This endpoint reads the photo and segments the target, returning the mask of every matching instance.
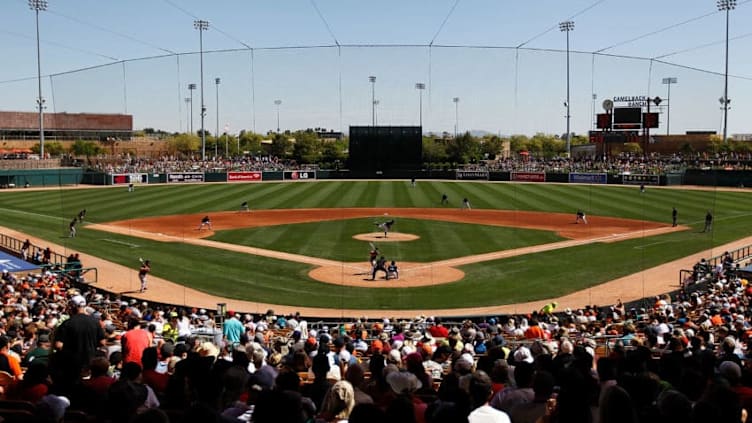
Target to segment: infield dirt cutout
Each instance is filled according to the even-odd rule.
[[[90,224],[87,228],[95,229],[167,242],[182,242],[308,264],[317,266],[308,273],[311,278],[326,283],[373,288],[402,288],[435,285],[460,281],[465,274],[456,267],[468,264],[569,247],[596,242],[611,242],[687,229],[683,226],[675,227],[663,223],[595,216],[588,216],[589,224],[575,224],[574,214],[500,210],[460,210],[453,208],[344,208],[340,209],[295,209],[208,213],[212,221],[213,230],[197,230],[200,220],[207,213],[131,219],[100,224]],[[362,262],[343,262],[208,240],[215,230],[226,230],[277,225],[382,216],[387,212],[390,216],[553,231],[567,240],[511,250],[505,250],[426,263],[398,262],[400,279],[386,281],[383,272],[379,272],[375,281],[371,280],[371,268],[365,255]],[[416,235],[390,232],[385,239],[383,232],[356,235],[356,239],[381,242],[404,242],[417,239]]]

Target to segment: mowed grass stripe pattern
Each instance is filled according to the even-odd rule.
[[[389,260],[427,262],[560,241],[562,238],[549,231],[526,230],[504,227],[456,223],[452,222],[402,218],[397,214],[388,216],[375,216],[371,218],[351,219],[220,231],[210,238],[216,241],[244,245],[348,262],[367,262],[370,246],[368,242],[354,239],[352,235],[379,231],[375,224],[386,219],[395,219],[393,230],[403,233],[420,234],[420,239],[407,242],[376,242],[380,250]]]
[[[513,303],[559,295],[596,284],[752,234],[750,219],[752,196],[745,192],[648,189],[643,195],[636,187],[439,181],[419,181],[414,189],[406,181],[320,181],[322,182],[140,186],[131,194],[124,188],[39,191],[0,191],[6,225],[51,241],[128,266],[136,266],[138,256],[147,256],[155,263],[154,274],[216,295],[273,303],[307,306],[360,308],[449,308]],[[573,213],[578,208],[586,209],[589,215],[601,215],[669,222],[671,206],[678,207],[680,223],[692,225],[693,230],[611,244],[598,244],[464,266],[467,277],[460,282],[427,288],[374,290],[333,286],[310,280],[307,276],[308,266],[282,261],[202,248],[181,243],[165,244],[122,235],[106,234],[80,227],[77,239],[67,239],[67,222],[82,208],[88,209],[87,220],[98,223],[147,216],[237,210],[242,201],[247,200],[254,209],[321,207],[438,207],[442,192],[448,194],[453,207],[459,207],[462,197],[468,197],[475,208],[485,208]],[[713,234],[699,233],[707,209],[714,209],[716,223]],[[444,236],[429,248],[453,248]],[[133,248],[104,242],[103,237],[140,246]],[[513,231],[512,237],[524,241],[523,231]],[[330,239],[343,238],[343,232],[334,231]]]

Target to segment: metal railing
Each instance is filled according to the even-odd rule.
[[[728,252],[731,256],[734,263],[738,263],[750,258],[752,258],[752,245],[748,245]],[[690,284],[686,283],[689,281],[694,282],[699,282],[699,280],[695,280],[695,269],[681,269],[679,272],[679,286],[686,289]],[[722,263],[725,254],[714,256],[707,260],[707,273],[702,275],[701,279],[705,279],[709,277],[718,264]]]
[[[96,283],[98,280],[98,273],[97,269],[92,267],[84,268],[74,268],[68,263],[67,256],[52,251],[50,255],[50,263],[35,262],[32,258],[35,254],[35,250],[39,250],[41,254],[45,249],[34,244],[31,244],[28,254],[29,256],[28,262],[34,264],[38,264],[42,271],[49,271],[53,273],[64,274],[74,278],[77,282],[84,283]],[[0,249],[1,249],[22,259],[22,254],[21,250],[25,241],[4,234],[0,234]],[[72,272],[79,272],[78,276]]]

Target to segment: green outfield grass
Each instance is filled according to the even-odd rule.
[[[390,217],[396,220],[394,228],[397,232],[420,235],[419,240],[400,242],[375,242],[381,253],[391,260],[419,262],[427,262],[560,241],[564,239],[551,232],[545,231],[429,220],[401,218],[398,214]],[[369,232],[378,232],[373,219],[362,218],[274,226],[255,228],[220,231],[209,239],[213,240],[347,262],[365,261],[371,246],[365,241],[353,239],[353,235]],[[299,242],[302,238],[309,242]]]
[[[341,308],[447,308],[514,303],[560,295],[597,284],[744,237],[752,235],[752,197],[748,193],[649,188],[643,195],[634,187],[537,184],[512,184],[465,182],[420,182],[412,189],[408,181],[385,182],[375,181],[350,182],[328,181],[308,183],[213,184],[177,186],[140,186],[131,194],[123,188],[35,191],[0,191],[0,207],[5,225],[64,246],[135,268],[139,257],[149,257],[153,263],[153,274],[215,295],[270,303]],[[469,198],[475,208],[526,210],[572,213],[582,207],[588,214],[670,222],[672,205],[679,209],[679,222],[693,228],[687,231],[608,244],[596,244],[464,266],[466,276],[462,281],[428,288],[371,290],[322,284],[308,278],[306,265],[175,243],[168,244],[87,229],[84,223],[75,239],[67,239],[67,223],[81,209],[86,207],[88,221],[97,223],[138,217],[234,210],[246,199],[253,209],[364,207],[437,207],[442,193],[446,193],[456,207],[463,196]],[[318,223],[311,226],[314,230],[285,237],[301,245],[317,246]],[[711,234],[700,232],[704,215],[707,209],[714,209],[716,230]],[[455,238],[439,233],[429,249],[451,249]],[[526,243],[522,231],[512,231],[513,242]],[[356,260],[363,260],[363,248],[357,246]],[[468,229],[486,236],[484,226]]]

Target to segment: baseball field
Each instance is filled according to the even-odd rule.
[[[643,194],[636,187],[439,181],[420,181],[412,188],[409,181],[321,181],[286,183],[165,185],[141,186],[129,193],[124,187],[0,191],[5,227],[130,268],[136,268],[140,257],[151,259],[153,276],[218,297],[281,305],[322,308],[413,310],[452,309],[510,304],[562,296],[752,235],[750,220],[752,198],[748,192],[649,187]],[[373,282],[367,259],[373,244],[388,261],[395,260],[400,267],[400,279],[386,281],[381,273]],[[68,238],[68,223],[84,207],[88,213],[75,238]],[[391,218],[396,222],[386,238],[375,225]],[[706,211],[714,212],[714,231],[702,232]],[[212,217],[213,230],[196,230],[203,215]],[[590,224],[575,224],[575,210],[585,210]],[[671,228],[671,207],[678,208],[679,226]],[[460,211],[461,199],[468,198],[474,209]],[[251,212],[240,212],[241,202],[249,201]],[[439,204],[445,192],[451,204]]]

